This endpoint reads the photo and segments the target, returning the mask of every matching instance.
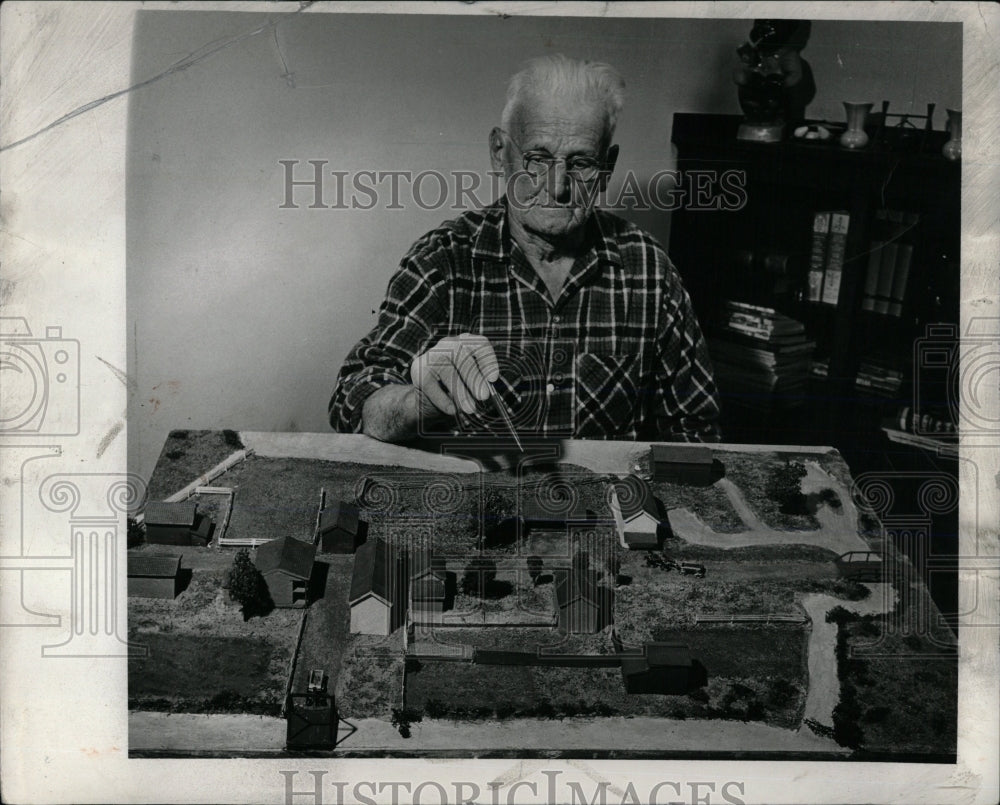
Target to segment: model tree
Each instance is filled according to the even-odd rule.
[[[145,527],[134,518],[129,517],[127,520],[127,547],[132,547],[141,544],[145,538]]]
[[[244,548],[237,552],[228,574],[228,586],[231,599],[241,604],[245,620],[256,614],[266,614],[273,606],[264,578],[251,559],[248,550]]]
[[[805,466],[799,462],[788,461],[773,468],[767,482],[765,490],[769,498],[778,504],[782,512],[788,514],[794,514],[803,513],[805,509],[805,496],[801,493],[800,483],[807,473]]]
[[[482,505],[482,519],[484,526],[484,538],[486,547],[498,547],[511,542],[516,536],[515,509],[512,497],[507,491],[493,486],[487,486],[483,492]]]

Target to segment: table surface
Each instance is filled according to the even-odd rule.
[[[364,755],[398,754],[440,754],[448,756],[496,752],[501,756],[535,752],[609,751],[608,736],[614,734],[615,751],[633,757],[754,755],[787,757],[804,756],[843,756],[845,748],[804,728],[790,729],[763,724],[714,720],[677,721],[660,716],[554,721],[521,719],[485,724],[430,720],[416,727],[418,741],[403,740],[389,722],[378,718],[352,719],[353,733],[336,751]],[[565,440],[525,445],[526,451],[503,450],[498,443],[456,439],[445,442],[402,445],[381,442],[360,434],[240,431],[239,438],[246,450],[261,458],[300,459],[400,467],[441,473],[468,473],[517,468],[521,462],[564,463],[580,466],[600,474],[625,475],[638,465],[648,466],[650,442],[595,440]],[[220,716],[188,714],[178,734],[166,739],[158,713],[130,713],[132,752],[250,753],[263,755],[280,752],[284,721],[236,714]],[[828,724],[838,688],[834,654],[835,628],[825,622],[824,613],[838,603],[854,610],[878,612],[895,597],[888,585],[876,585],[870,600],[849,603],[823,595],[808,594],[802,602],[813,624],[809,634],[809,690],[805,706],[806,714]],[[869,547],[857,532],[856,515],[842,520],[854,507],[848,492],[841,489],[845,509],[837,515],[839,523],[825,524],[814,536],[800,531],[783,534],[781,541],[821,545],[838,551]],[[793,454],[808,461],[809,455],[844,462],[835,448],[824,446],[717,444],[708,445],[715,452],[754,454]],[[769,529],[753,538],[735,534],[718,535],[730,546],[777,543],[775,532]],[[161,471],[174,462],[166,447],[156,466]],[[219,433],[216,449],[226,449]],[[232,741],[234,723],[241,738]],[[210,469],[187,467],[196,472]]]
[[[260,456],[280,458],[300,458],[400,466],[440,472],[476,472],[486,469],[512,468],[522,461],[550,458],[558,462],[580,465],[598,473],[629,473],[638,459],[646,457],[653,442],[601,440],[561,440],[537,444],[525,443],[526,452],[498,449],[496,444],[457,439],[437,443],[425,442],[412,446],[381,442],[361,434],[261,432],[241,430],[240,437],[246,447]],[[709,449],[748,453],[836,454],[835,448],[823,446],[764,445],[712,443]]]

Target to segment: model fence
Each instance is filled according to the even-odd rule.
[[[695,615],[694,624],[721,624],[754,623],[808,623],[808,617],[804,614],[768,614],[723,615]]]

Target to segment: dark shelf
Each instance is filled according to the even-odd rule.
[[[778,143],[760,143],[737,140],[736,133],[742,118],[738,116],[675,113],[671,140],[679,149],[678,169],[684,170],[686,160],[713,163],[718,167],[731,163],[749,171],[757,182],[778,187],[783,191],[795,186],[834,192],[851,192],[861,182],[868,185],[875,176],[884,181],[885,199],[900,197],[910,203],[921,200],[926,206],[937,207],[941,202],[940,190],[948,184],[957,187],[960,179],[960,163],[947,160],[940,154],[948,135],[944,132],[929,131],[922,151],[895,150],[875,140],[863,149],[852,150],[841,147],[835,138],[824,142],[789,139]]]
[[[909,403],[913,379],[914,344],[930,322],[958,322],[959,294],[957,276],[960,216],[960,165],[941,156],[945,132],[923,132],[923,150],[895,150],[875,136],[867,147],[854,151],[840,147],[835,138],[824,143],[790,140],[772,144],[736,140],[740,116],[676,113],[671,138],[677,149],[677,166],[681,173],[736,171],[743,181],[744,203],[717,209],[696,208],[690,203],[673,213],[670,249],[702,322],[713,321],[723,297],[771,307],[805,323],[809,338],[817,342],[816,356],[828,359],[828,378],[811,385],[803,405],[788,411],[763,412],[744,409],[723,399],[727,439],[776,443],[828,443],[844,452],[862,452],[884,441],[879,425],[888,408]],[[906,301],[899,317],[864,312],[861,305],[872,242],[874,213],[880,208],[904,210],[918,215]],[[812,222],[816,211],[841,210],[850,214],[839,300],[836,305],[803,301],[812,243]],[[904,374],[903,387],[890,398],[879,398],[854,385],[861,361],[875,352],[888,357]],[[767,256],[781,256],[786,272],[780,278],[759,268]]]
[[[747,401],[722,396],[724,440],[736,442],[815,445],[831,445],[840,451],[856,478],[872,472],[892,479],[896,499],[918,511],[920,483],[933,475],[955,477],[957,461],[917,445],[890,440],[881,426],[904,406],[913,406],[918,395],[922,411],[947,418],[947,401],[953,397],[953,373],[924,369],[918,353],[930,341],[947,350],[957,336],[959,316],[960,165],[941,156],[944,132],[927,132],[921,151],[893,149],[876,137],[866,148],[851,152],[835,142],[786,141],[772,144],[737,141],[738,115],[675,114],[672,139],[677,149],[677,165],[688,189],[690,171],[736,171],[743,180],[744,203],[717,209],[696,209],[690,203],[673,213],[670,249],[702,324],[714,321],[724,297],[769,307],[802,321],[809,339],[817,342],[816,355],[829,361],[826,378],[812,376],[796,407],[758,410],[739,404]],[[881,239],[876,213],[881,209],[917,213],[906,294],[898,318],[861,309],[873,240]],[[815,212],[845,210],[850,216],[839,297],[836,305],[804,301],[811,255]],[[892,393],[879,394],[856,385],[860,365],[876,356],[902,373],[901,386]],[[930,551],[957,551],[957,509],[929,515]],[[955,574],[930,574],[922,559],[914,555],[942,612],[955,612]],[[760,269],[766,255],[781,255],[787,270],[781,278]],[[928,338],[927,326],[944,324]]]

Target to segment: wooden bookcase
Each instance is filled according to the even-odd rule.
[[[945,132],[929,131],[908,148],[875,135],[867,147],[853,152],[832,142],[790,140],[770,145],[736,140],[739,116],[676,113],[672,135],[685,194],[683,205],[672,213],[670,251],[702,322],[713,321],[721,298],[731,298],[772,307],[805,323],[809,337],[817,342],[817,356],[829,357],[829,371],[826,380],[811,380],[804,404],[780,413],[744,411],[723,401],[723,428],[726,441],[789,444],[828,444],[839,448],[856,472],[886,464],[872,450],[889,448],[880,427],[883,417],[912,402],[914,348],[929,323],[958,324],[959,301],[960,165],[941,156]],[[861,309],[875,214],[881,208],[916,212],[920,218],[913,234],[914,250],[902,315],[897,318]],[[845,210],[851,217],[838,304],[805,302],[814,213]],[[897,399],[879,398],[856,390],[855,381],[864,356],[876,352],[893,356],[905,373]],[[781,277],[760,268],[765,255],[784,256],[785,274]],[[743,181],[743,203],[734,205],[733,183]],[[943,386],[935,392],[944,411],[947,391]],[[695,197],[694,186],[702,187],[701,199]],[[728,194],[718,183],[727,182]]]

